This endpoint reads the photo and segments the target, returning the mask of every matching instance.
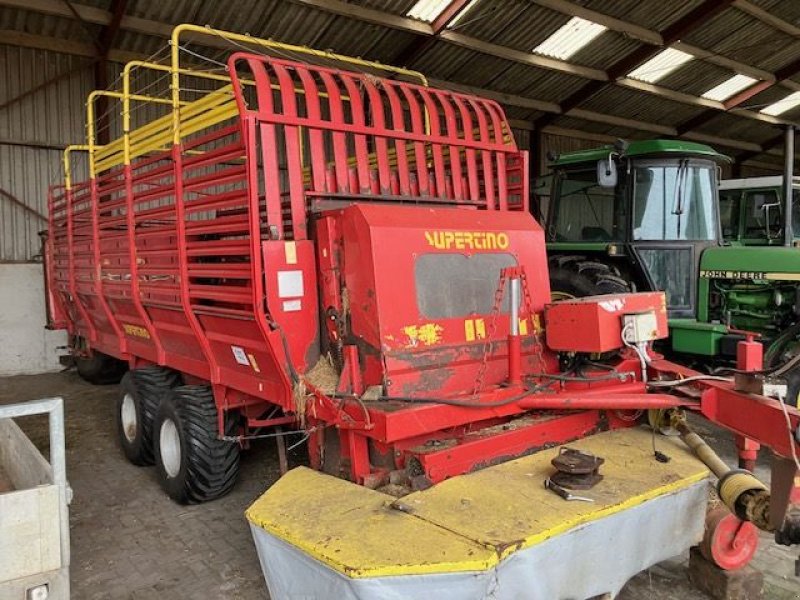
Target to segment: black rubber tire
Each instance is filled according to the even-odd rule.
[[[76,369],[81,378],[90,383],[96,385],[106,385],[119,383],[128,369],[128,363],[97,351],[93,351],[90,357],[77,357],[75,360]]]
[[[551,294],[554,300],[563,299],[568,296],[577,298],[596,295],[629,293],[635,291],[635,287],[632,283],[624,279],[616,267],[581,256],[558,256],[549,260],[550,274]]]
[[[232,489],[238,476],[240,448],[238,443],[218,439],[217,410],[212,391],[208,386],[179,386],[171,390],[164,396],[157,412],[153,430],[156,464],[160,483],[165,492],[175,501],[181,504],[201,503],[221,497]],[[170,421],[178,438],[179,455],[177,468],[170,474],[165,464],[162,446],[162,429],[170,427]],[[227,414],[226,419],[225,435],[235,435],[237,423],[235,414]]]
[[[126,458],[135,466],[154,465],[153,424],[157,410],[163,396],[172,388],[181,384],[180,373],[158,366],[151,366],[129,371],[122,379],[120,392],[116,405],[116,422],[119,441]],[[131,430],[129,423],[125,432],[126,425],[123,424],[123,406],[126,395],[130,395],[136,415],[135,427]]]

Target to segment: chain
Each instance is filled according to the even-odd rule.
[[[482,361],[475,379],[472,397],[475,398],[483,387],[483,383],[488,365],[488,359],[494,337],[496,332],[497,318],[503,297],[506,279],[506,272],[502,269],[499,280],[498,285],[495,291],[494,304],[492,309],[489,334],[486,336],[483,348],[483,352]]]
[[[543,353],[543,343],[540,336],[540,332],[536,327],[535,314],[533,310],[531,296],[529,290],[527,275],[525,269],[520,267],[520,276],[525,306],[527,314],[531,321],[531,325],[536,343],[536,356],[539,362],[539,370],[543,373],[545,365]]]

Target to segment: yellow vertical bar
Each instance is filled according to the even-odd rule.
[[[87,101],[87,136],[88,158],[88,166],[90,179],[94,179],[96,174],[95,169],[94,150],[95,152],[95,125],[94,100],[96,94],[94,91],[89,94]]]
[[[172,70],[171,79],[172,112],[173,132],[173,145],[179,145],[180,143],[180,77],[180,59],[179,38],[182,25],[178,25],[173,31],[171,41],[171,66]]]
[[[131,63],[127,63],[124,68],[123,73],[122,113],[123,129],[123,164],[126,166],[130,165],[131,156],[130,145],[130,79]]]

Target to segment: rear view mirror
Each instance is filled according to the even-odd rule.
[[[614,188],[617,184],[618,177],[616,164],[610,154],[606,159],[602,159],[597,162],[597,181],[599,186],[605,188]]]

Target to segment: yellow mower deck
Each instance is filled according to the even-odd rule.
[[[442,482],[432,488],[398,499],[302,467],[286,474],[247,510],[247,518],[254,525],[349,578],[360,578],[486,571],[511,554],[536,545],[582,525],[634,508],[652,499],[668,496],[697,484],[708,476],[707,468],[690,454],[680,440],[658,436],[657,448],[672,458],[667,464],[654,460],[650,431],[637,428],[597,434],[569,445],[602,456],[606,461],[601,469],[604,479],[592,489],[579,494],[596,499],[593,503],[563,500],[543,487],[543,480],[554,471],[549,461],[558,453],[557,447]]]

